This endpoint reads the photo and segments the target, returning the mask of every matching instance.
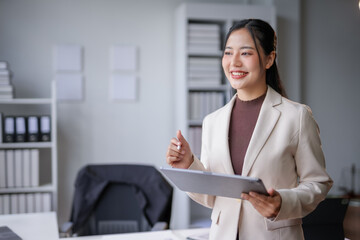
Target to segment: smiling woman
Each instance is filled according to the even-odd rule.
[[[225,74],[232,87],[237,90],[238,97],[242,100],[246,101],[254,99],[264,94],[267,88],[265,78],[266,77],[265,72],[273,63],[275,54],[273,53],[266,56],[262,51],[258,53],[253,40],[247,29],[240,29],[234,31],[229,37],[226,42],[227,42],[224,53],[222,64]],[[263,66],[263,61],[266,65],[264,68]]]
[[[267,83],[276,91],[286,98],[286,94],[279,76],[275,58],[276,60],[276,52],[277,38],[275,33],[269,24],[260,24],[266,22],[260,21],[244,20],[239,22],[231,27],[226,37],[224,50],[223,65],[224,71],[231,85],[233,83],[229,77],[226,67],[230,64],[234,64],[231,67],[236,69],[235,65],[241,63],[241,59],[244,59],[245,63],[249,63],[251,61],[258,61],[252,64],[258,64],[259,68],[256,74],[259,79],[259,83],[263,84],[262,89],[264,88],[264,84],[263,80],[265,80],[265,87]],[[236,56],[231,58],[226,56],[235,54],[233,53],[239,53],[241,57],[236,58]],[[233,88],[237,90],[238,94],[245,91],[242,91],[232,85]],[[254,96],[247,96],[255,99],[261,89]],[[248,100],[247,98],[242,100]]]
[[[268,192],[268,196],[254,192],[240,194],[242,200],[195,193],[188,193],[194,201],[213,209],[211,219],[210,239],[304,239],[301,223],[301,219],[315,209],[319,202],[323,200],[333,183],[325,169],[325,161],[321,146],[317,124],[313,118],[309,107],[286,99],[276,65],[276,34],[268,23],[258,19],[245,19],[231,27],[226,37],[222,62],[224,72],[231,85],[237,92],[228,104],[205,117],[202,129],[202,138],[201,161],[193,154],[187,141],[179,130],[176,138],[171,139],[167,154],[167,163],[173,167],[262,178]],[[181,144],[181,149],[176,148]]]

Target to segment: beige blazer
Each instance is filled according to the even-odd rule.
[[[188,193],[191,198],[202,205],[213,208],[211,216],[212,223],[210,233],[210,239],[216,239],[235,240],[238,231],[240,239],[264,239],[268,240],[277,239],[304,239],[301,225],[303,217],[311,212],[324,199],[332,185],[332,181],[325,169],[325,161],[320,142],[318,127],[312,116],[311,110],[307,106],[296,103],[284,98],[270,87],[268,87],[267,93],[259,114],[257,122],[245,156],[242,174],[248,176],[261,178],[267,188],[272,187],[280,193],[282,200],[281,208],[277,217],[271,220],[263,217],[255,210],[249,202],[230,198],[200,194]],[[220,109],[206,116],[203,122],[201,161],[195,157],[193,163],[188,169],[208,171],[229,174],[234,174],[231,162],[228,143],[228,136],[230,117],[236,94],[229,103]]]

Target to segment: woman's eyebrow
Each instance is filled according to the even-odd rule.
[[[254,48],[250,46],[244,46],[239,49],[250,49],[254,50]]]
[[[244,46],[239,48],[241,49],[239,50],[245,49],[249,49],[254,50],[254,48],[250,46]],[[233,49],[233,47],[227,46],[226,45],[225,49]]]

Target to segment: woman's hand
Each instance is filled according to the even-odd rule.
[[[187,169],[192,164],[193,160],[193,158],[191,150],[189,145],[185,138],[183,137],[180,130],[178,130],[177,133],[177,140],[176,138],[172,138],[170,142],[170,144],[167,151],[166,158],[167,163],[171,166],[177,168]]]
[[[270,196],[266,196],[262,194],[254,193],[256,192],[251,192],[248,194],[245,193],[241,194],[241,198],[245,200],[248,200],[259,213],[263,216],[267,218],[275,218],[278,214],[280,210],[282,200],[280,194],[272,188],[271,187],[268,191],[268,192]]]

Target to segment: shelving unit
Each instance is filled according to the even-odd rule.
[[[37,149],[39,150],[39,171],[40,185],[33,187],[22,187],[0,188],[0,195],[9,194],[50,193],[51,199],[51,211],[57,211],[58,182],[57,184],[57,146],[56,99],[55,83],[52,81],[51,90],[51,97],[49,98],[0,99],[0,111],[5,115],[21,116],[34,115],[51,115],[51,142],[30,142],[0,143],[0,150]]]
[[[274,6],[254,5],[250,5],[202,3],[185,3],[178,8],[176,12],[175,29],[175,62],[176,116],[176,129],[180,129],[191,145],[193,153],[201,158],[200,148],[201,144],[201,129],[203,117],[209,113],[220,107],[210,103],[212,98],[203,97],[199,105],[197,99],[193,100],[192,93],[198,93],[210,94],[217,93],[222,95],[221,106],[225,104],[230,100],[234,93],[223,72],[221,66],[222,50],[224,43],[225,36],[229,28],[236,22],[246,18],[259,18],[269,22],[276,30],[276,16]],[[205,59],[209,60],[214,59],[219,62],[221,71],[220,81],[216,84],[211,84],[205,79],[204,84],[201,84],[201,80],[193,87],[189,77],[192,67],[189,63],[189,58]],[[189,227],[197,221],[204,218],[210,219],[210,210],[192,201],[190,202],[187,196],[183,195],[184,196],[180,203],[182,211],[181,218],[189,220],[182,227]],[[201,46],[201,40],[200,44],[196,45],[191,37],[190,29],[192,24],[205,28],[214,29],[211,33],[206,33],[199,36],[206,42],[214,42],[217,48],[208,48]],[[193,119],[193,114],[197,112],[202,112],[199,119]],[[206,38],[207,34],[213,36],[210,40]],[[216,42],[215,37],[217,40],[216,29],[220,42]],[[212,67],[207,68],[204,66],[205,69],[212,70]],[[197,51],[194,45],[199,46]]]

